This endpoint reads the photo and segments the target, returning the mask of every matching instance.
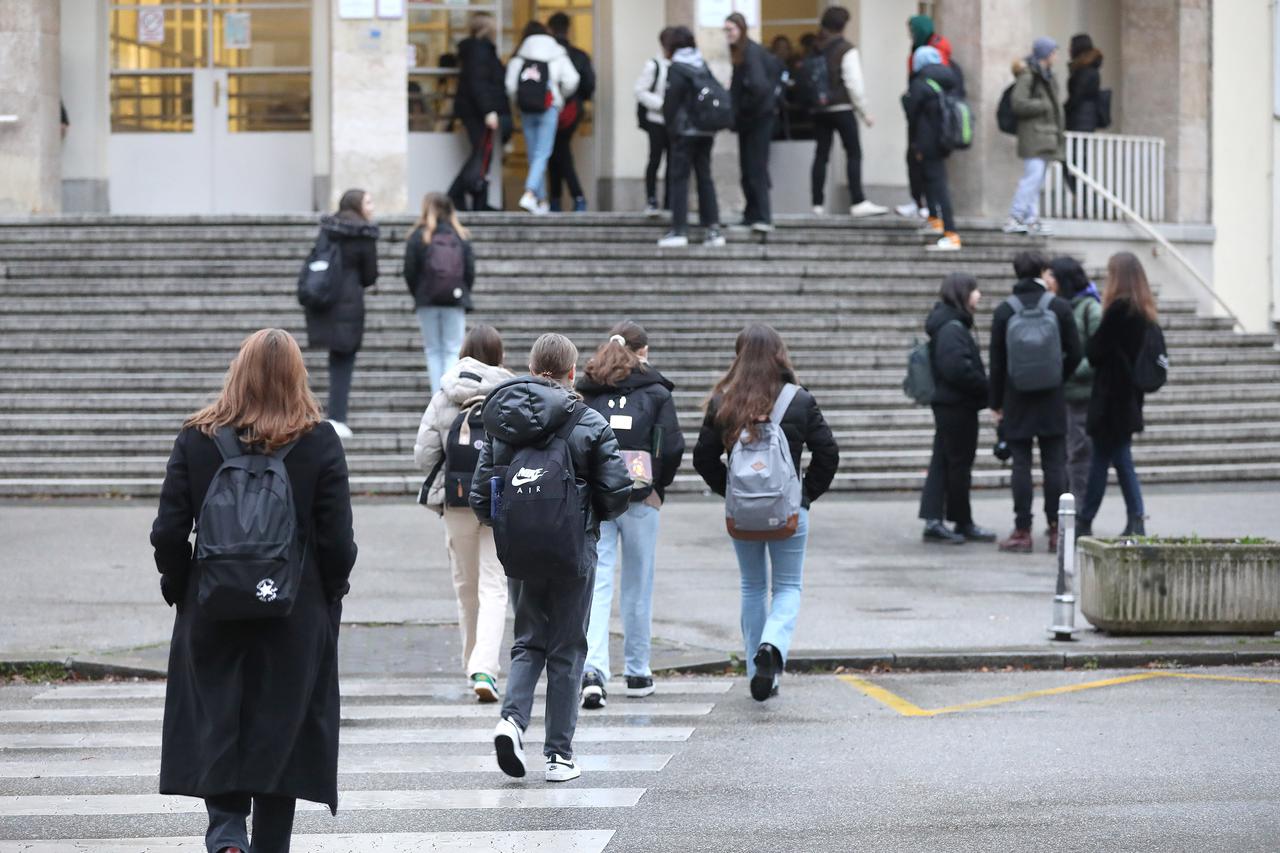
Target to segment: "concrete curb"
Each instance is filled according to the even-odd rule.
[[[113,678],[164,679],[168,676],[166,671],[107,663],[76,660],[72,658],[62,660],[0,659],[0,667],[24,668],[34,666],[60,666],[65,668],[68,674],[77,676],[90,680],[98,680]]]

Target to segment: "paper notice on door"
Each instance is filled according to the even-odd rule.
[[[610,425],[613,430],[632,430],[632,416],[615,414],[610,417]]]
[[[224,14],[224,26],[223,41],[225,49],[234,50],[248,50],[251,46],[251,12],[229,12]]]
[[[338,0],[338,10],[340,19],[366,19],[374,17],[375,11],[375,0]]]
[[[145,44],[159,44],[165,42],[165,11],[158,9],[142,9],[137,12],[137,42]]]
[[[388,19],[401,19],[404,15],[404,0],[377,0],[377,13],[379,18]]]

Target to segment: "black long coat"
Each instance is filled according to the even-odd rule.
[[[1014,312],[1011,306],[1003,301],[994,311],[989,345],[990,405],[993,410],[1003,411],[1003,427],[1005,438],[1012,440],[1023,440],[1041,436],[1061,436],[1066,434],[1066,407],[1064,385],[1043,391],[1022,393],[1015,391],[1008,381],[1006,337],[1008,323]],[[1057,314],[1063,357],[1063,382],[1073,374],[1083,357],[1082,346],[1070,303],[1056,296],[1050,307]],[[1046,290],[1035,280],[1021,280],[1014,286],[1013,293],[1028,307],[1034,306]]]
[[[361,348],[365,314],[363,290],[376,283],[378,272],[376,244],[379,234],[379,227],[356,217],[344,215],[326,216],[321,220],[321,229],[333,240],[340,243],[343,263],[343,276],[337,301],[325,312],[306,310],[306,322],[309,347],[345,353],[355,353]]]
[[[1100,95],[1101,88],[1100,69],[1104,57],[1099,50],[1091,49],[1071,63],[1068,81],[1068,96],[1065,106],[1065,127],[1067,131],[1084,132],[1095,132],[1099,127]]]
[[[968,312],[962,311],[947,303],[939,301],[932,309],[926,321],[925,328],[930,340],[930,354],[935,380],[934,405],[955,406],[978,411],[988,406],[989,384],[978,343],[973,334],[974,318]]]
[[[324,422],[302,437],[285,460],[307,554],[298,600],[288,618],[256,621],[215,621],[204,618],[196,601],[197,582],[192,575],[190,533],[221,457],[212,439],[189,427],[178,435],[169,461],[151,537],[165,600],[178,605],[169,658],[159,793],[204,797],[235,792],[285,796],[323,803],[336,810],[338,737],[340,717],[337,650],[341,603],[356,556],[346,462],[341,443],[332,427]]]
[[[458,50],[460,69],[457,93],[454,104],[454,113],[457,118],[482,119],[489,111],[502,115],[510,113],[510,104],[505,91],[505,68],[492,41],[480,38],[466,38],[459,43]]]
[[[1127,300],[1118,300],[1104,311],[1102,322],[1086,346],[1089,360],[1095,371],[1087,418],[1087,431],[1090,436],[1108,445],[1115,445],[1131,439],[1132,435],[1144,431],[1144,394],[1132,381],[1132,366],[1138,356],[1149,322],[1141,312],[1135,311]]]

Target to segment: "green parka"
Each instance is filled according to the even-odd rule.
[[[1012,65],[1016,80],[1011,98],[1012,109],[1018,120],[1017,139],[1017,153],[1020,158],[1026,159],[1039,157],[1054,160],[1065,160],[1065,122],[1063,108],[1058,98],[1056,81],[1044,71],[1038,63],[1019,60]]]
[[[1087,347],[1089,341],[1100,325],[1103,311],[1100,304],[1090,293],[1080,293],[1072,301],[1072,311],[1080,337],[1082,348]],[[1095,371],[1089,360],[1085,357],[1065,384],[1065,397],[1068,402],[1088,402],[1091,395]]]

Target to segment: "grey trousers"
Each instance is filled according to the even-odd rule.
[[[546,699],[544,754],[571,758],[578,714],[580,685],[587,651],[587,630],[594,585],[594,568],[586,577],[566,580],[520,580],[514,599],[515,614],[514,641],[502,715],[508,718],[523,730],[527,728],[532,711],[536,686],[545,667],[548,684]]]
[[[1069,490],[1075,498],[1077,513],[1083,507],[1089,476],[1092,451],[1092,442],[1086,431],[1089,401],[1067,401],[1067,469]]]
[[[246,853],[289,853],[296,801],[292,798],[243,794],[236,793],[207,797],[205,801],[209,817],[209,827],[206,834],[206,845],[209,853],[218,853],[228,847],[238,848]],[[253,840],[251,845],[246,830],[246,821],[252,809],[254,823]]]

